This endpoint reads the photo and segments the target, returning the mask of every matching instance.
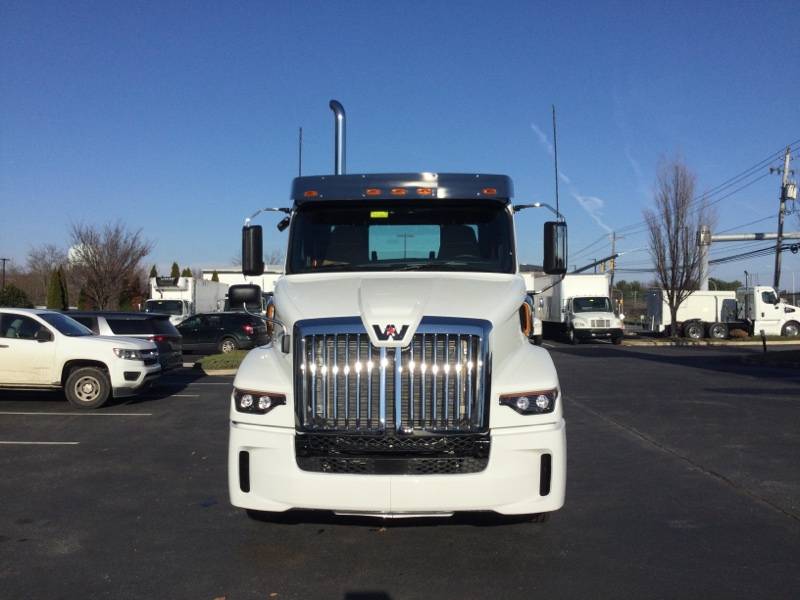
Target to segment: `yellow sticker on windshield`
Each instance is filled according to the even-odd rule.
[[[389,211],[371,211],[369,216],[373,219],[387,219],[389,216]]]

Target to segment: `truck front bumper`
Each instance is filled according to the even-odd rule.
[[[596,339],[611,339],[621,337],[625,334],[621,328],[608,329],[582,328],[574,328],[574,334],[576,338],[581,340]]]
[[[144,365],[130,361],[126,361],[134,364],[122,365],[115,365],[111,373],[111,377],[113,388],[113,397],[118,398],[131,396],[136,394],[157,380],[162,375],[162,369],[160,364],[150,365]]]
[[[499,429],[491,431],[491,449],[487,468],[479,473],[447,475],[365,475],[320,473],[301,470],[295,460],[294,429],[231,423],[229,445],[229,491],[233,506],[261,511],[282,512],[291,509],[316,509],[388,517],[395,516],[446,515],[458,511],[493,511],[506,515],[539,513],[557,510],[564,502],[566,475],[566,453],[565,422],[561,420],[554,424]],[[542,457],[545,453],[552,456],[548,490],[542,486]],[[239,453],[246,453],[245,461]]]

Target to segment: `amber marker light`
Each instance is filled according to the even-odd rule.
[[[391,195],[396,196],[402,196],[406,195],[407,191],[406,189],[402,188],[392,188],[391,191]]]
[[[381,194],[381,190],[377,188],[366,188],[365,192],[367,196],[377,196]]]
[[[488,195],[493,196],[497,195],[497,189],[495,188],[487,187],[482,190],[482,194],[484,195]]]
[[[317,191],[313,190],[308,190],[304,192],[304,197],[316,197],[320,194]]]
[[[432,189],[430,188],[418,188],[417,190],[417,194],[423,196],[428,196],[432,195]]]

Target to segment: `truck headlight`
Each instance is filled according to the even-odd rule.
[[[527,415],[552,413],[554,410],[558,394],[558,390],[552,388],[551,390],[535,391],[515,394],[503,395],[500,398],[500,404],[510,407],[520,414]]]
[[[114,354],[119,358],[131,360],[143,360],[140,350],[136,350],[120,348],[113,348]]]
[[[235,406],[237,411],[246,413],[259,414],[265,414],[270,411],[276,406],[286,404],[286,399],[284,395],[276,394],[268,392],[262,392],[234,389],[233,396]]]

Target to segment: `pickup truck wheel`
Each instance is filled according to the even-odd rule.
[[[713,323],[709,328],[709,337],[715,339],[726,339],[728,336],[728,330],[727,326],[723,323]]]
[[[229,353],[237,349],[237,345],[235,340],[231,338],[227,337],[221,340],[219,344],[218,349],[220,353]]]
[[[65,394],[70,404],[77,408],[90,409],[101,407],[107,401],[110,395],[111,387],[107,373],[102,369],[95,367],[83,367],[72,370],[67,378],[65,386]]]
[[[696,322],[692,322],[684,325],[684,336],[691,339],[702,339],[704,331],[702,323]]]
[[[800,334],[800,325],[796,322],[792,321],[785,324],[782,329],[781,335],[787,337],[798,337]]]

